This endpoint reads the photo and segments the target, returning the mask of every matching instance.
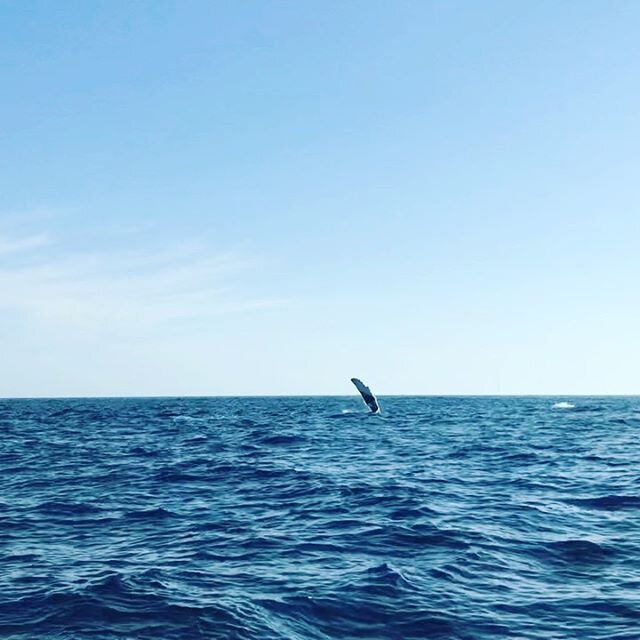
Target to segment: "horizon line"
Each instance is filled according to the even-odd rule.
[[[0,401],[21,400],[81,400],[136,399],[209,399],[244,398],[248,399],[271,398],[359,398],[358,394],[221,394],[217,395],[212,395],[101,395],[93,396],[89,395],[71,396],[64,395],[56,396],[0,396]],[[553,393],[507,393],[493,394],[489,393],[479,394],[434,393],[430,394],[411,393],[401,394],[382,394],[376,393],[377,397],[382,398],[495,398],[585,398],[589,397],[606,398],[631,398],[640,397],[640,393],[629,394],[621,393],[569,393],[565,394]]]

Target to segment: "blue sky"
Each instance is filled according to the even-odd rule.
[[[640,154],[640,4],[633,2],[323,2],[5,2],[0,8],[0,63],[2,71],[0,190],[0,396],[173,395],[352,393],[349,377],[360,376],[380,394],[638,393],[640,302]]]

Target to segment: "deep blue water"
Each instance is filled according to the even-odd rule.
[[[0,637],[18,639],[153,639],[194,638],[281,639],[540,638],[639,639],[640,631],[640,398],[565,398],[574,408],[554,408],[554,398],[381,398],[383,415],[367,417],[360,401],[354,398],[267,398],[0,400]]]

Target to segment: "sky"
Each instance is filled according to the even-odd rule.
[[[0,393],[1,397],[352,394],[350,376],[360,377],[379,394],[634,394],[640,392],[640,73],[640,3],[633,1],[357,1],[46,1],[0,2]]]

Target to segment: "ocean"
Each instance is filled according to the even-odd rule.
[[[640,639],[640,397],[380,397],[382,414],[370,417],[358,397],[338,397],[45,399],[0,401],[0,637],[14,640],[217,639],[303,640],[348,639]]]

